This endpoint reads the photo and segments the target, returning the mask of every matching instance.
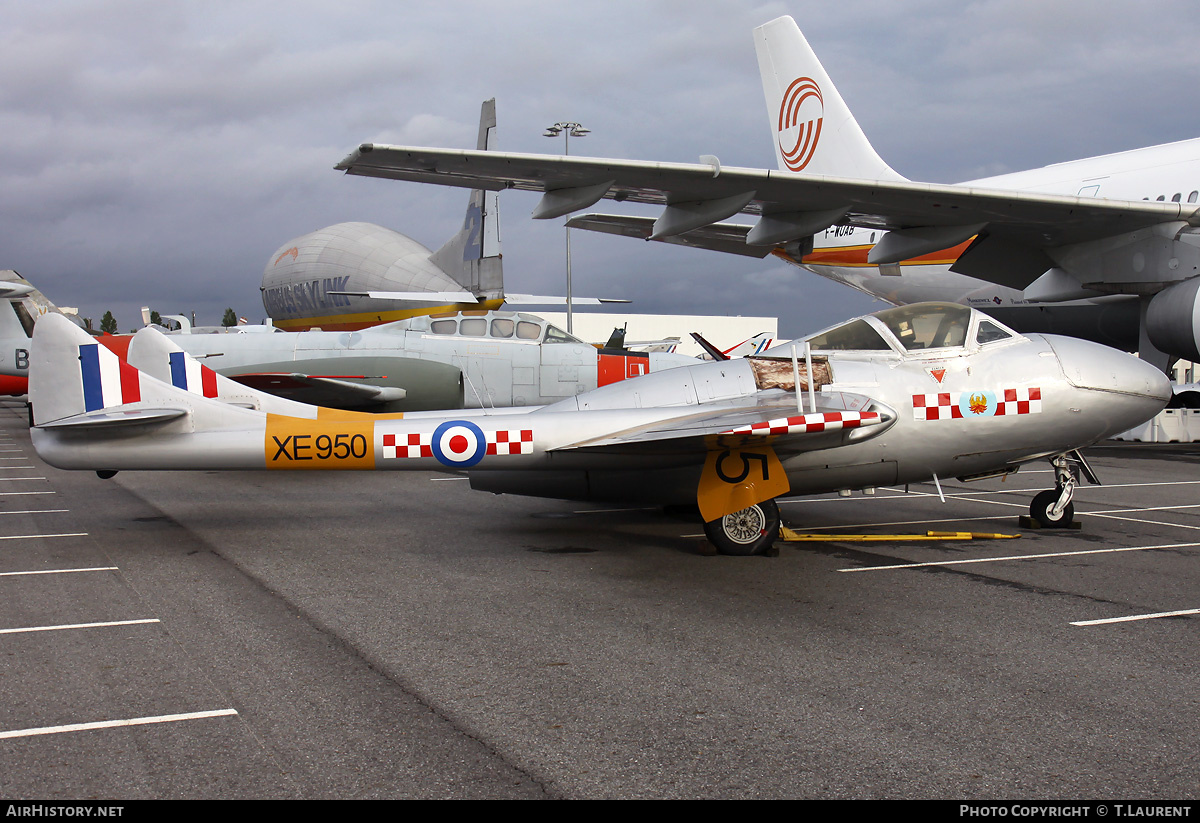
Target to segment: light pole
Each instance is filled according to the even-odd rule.
[[[564,138],[564,156],[569,156],[569,137],[583,137],[590,133],[590,130],[575,122],[558,122],[547,128],[543,136],[554,138],[561,134]],[[571,255],[569,227],[565,227],[566,243],[566,302],[567,332],[573,335],[572,290]]]

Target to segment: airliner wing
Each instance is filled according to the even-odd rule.
[[[772,246],[747,244],[746,237],[753,226],[745,224],[725,223],[711,223],[680,235],[660,237],[660,241],[672,244],[761,258],[771,253]],[[591,213],[570,218],[567,222],[567,227],[642,239],[651,239],[655,218],[641,216]]]
[[[508,188],[544,192],[534,217],[557,217],[589,207],[603,198],[666,206],[649,237],[661,239],[712,224],[741,212],[772,218],[776,226],[760,221],[758,236],[752,231],[749,241],[766,240],[769,246],[811,234],[834,223],[886,230],[986,226],[987,231],[1010,242],[1036,249],[1072,244],[1128,232],[1170,221],[1200,221],[1197,205],[1157,201],[1124,201],[942,184],[856,179],[759,169],[724,167],[716,164],[684,164],[364,144],[335,167],[349,174],[495,190]],[[790,224],[803,232],[788,238]],[[811,230],[830,215],[840,215]]]

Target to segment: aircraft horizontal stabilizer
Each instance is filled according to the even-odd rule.
[[[566,296],[550,296],[526,294],[506,294],[504,298],[505,303],[515,305],[565,305],[567,301]],[[616,303],[625,304],[632,303],[630,299],[610,298],[601,298],[579,297],[571,296],[572,305],[591,305],[612,304]]]
[[[40,428],[78,430],[149,424],[164,423],[187,415],[189,410],[182,408],[148,408],[140,407],[122,407],[108,408],[76,415],[51,422],[41,424]]]
[[[475,303],[480,301],[475,294],[464,291],[427,291],[412,292],[372,291],[329,291],[331,295],[364,297],[379,300],[410,301],[457,303]]]
[[[18,283],[0,283],[0,298],[13,298],[22,297],[31,294],[35,289],[30,285]]]
[[[378,291],[332,291],[328,294],[364,297],[375,300],[414,301],[457,303],[473,303],[480,302],[476,295],[469,292],[400,292]],[[561,305],[566,303],[566,296],[546,296],[526,294],[509,294],[504,296],[504,302],[511,304],[550,305]],[[607,303],[630,303],[628,299],[572,297],[570,301],[574,304],[589,305],[597,305]]]

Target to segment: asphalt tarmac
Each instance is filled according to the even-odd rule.
[[[47,468],[30,449],[23,406],[0,405],[0,796],[7,798],[717,798],[1194,799],[1200,796],[1200,688],[1195,665],[1200,629],[1200,445],[1105,444],[1086,453],[1105,486],[1081,488],[1075,500],[1081,531],[1026,530],[1016,524],[1035,492],[1053,484],[1048,466],[1034,466],[1002,481],[944,482],[945,504],[930,485],[784,502],[784,521],[795,530],[839,535],[964,531],[1021,534],[1014,540],[780,543],[775,557],[714,556],[695,521],[653,510],[479,494],[457,475],[426,473],[122,473],[112,480]]]

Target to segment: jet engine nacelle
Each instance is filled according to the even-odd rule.
[[[1105,293],[1153,294],[1165,285],[1200,275],[1200,235],[1184,222],[1163,224],[1098,240],[1047,250],[1051,258],[1085,288]]]
[[[1145,319],[1147,336],[1158,350],[1196,361],[1200,360],[1200,277],[1193,278],[1171,286],[1158,293],[1148,304]]]

